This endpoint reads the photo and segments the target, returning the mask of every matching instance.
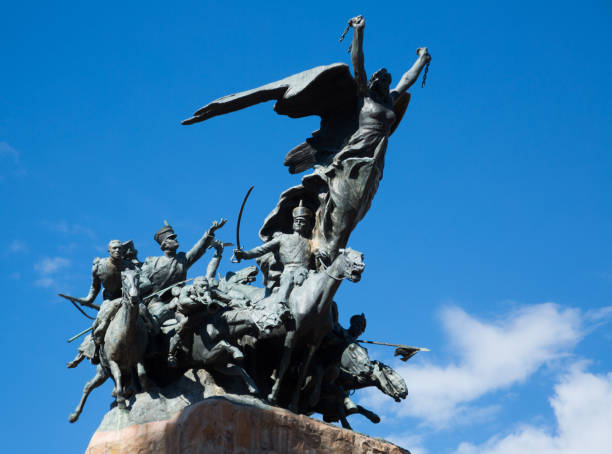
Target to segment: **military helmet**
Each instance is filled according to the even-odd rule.
[[[313,215],[313,211],[303,205],[303,200],[300,200],[299,205],[293,209],[292,214],[293,218],[300,217],[312,217]]]
[[[168,221],[164,221],[165,225],[156,232],[154,236],[155,241],[159,243],[161,245],[165,239],[166,240],[169,236],[176,235],[172,227],[166,222]]]

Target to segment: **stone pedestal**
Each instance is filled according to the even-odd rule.
[[[118,426],[114,431],[110,426],[112,421],[106,421],[94,435],[85,454],[143,454],[147,453],[164,454],[231,454],[332,453],[337,454],[350,453],[405,454],[409,452],[383,440],[373,438],[282,409],[265,405],[252,405],[223,397],[211,397],[183,408],[167,419],[128,425],[120,422],[116,414],[114,420]]]

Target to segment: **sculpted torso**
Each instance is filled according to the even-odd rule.
[[[396,116],[394,111],[389,107],[377,101],[368,96],[363,98],[363,105],[361,108],[359,116],[359,127],[366,129],[373,129],[388,133],[390,129],[396,121]]]
[[[129,262],[124,261],[119,264],[114,264],[110,258],[101,258],[95,260],[93,266],[95,275],[101,282],[104,288],[103,295],[104,300],[114,299],[121,297],[122,293],[121,271],[127,268],[133,268]]]
[[[291,234],[281,234],[278,239],[279,241],[279,248],[278,252],[281,263],[285,266],[292,265],[298,265],[307,268],[310,266],[312,252],[311,251],[311,244],[310,240],[296,233]]]
[[[148,257],[143,265],[142,272],[152,284],[152,291],[156,291],[175,283],[186,279],[187,270],[185,254],[181,252],[173,256],[169,257],[165,256],[153,257]]]

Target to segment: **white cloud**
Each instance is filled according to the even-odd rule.
[[[8,143],[4,142],[0,142],[0,157],[7,157],[11,160],[16,164],[19,162],[19,152],[9,145]]]
[[[409,449],[411,454],[427,454],[428,451],[424,448],[423,443],[423,436],[419,435],[409,434],[411,435],[402,434],[397,435],[390,435],[384,438],[397,445],[406,449]]]
[[[612,316],[612,305],[604,307],[587,311],[585,315],[585,319],[591,322],[599,322],[598,325],[604,322]]]
[[[91,229],[87,227],[77,224],[70,224],[65,220],[58,221],[43,221],[44,226],[50,230],[64,234],[69,235],[83,235],[93,239],[97,238],[95,232]]]
[[[71,262],[67,259],[62,257],[54,257],[52,258],[45,258],[40,261],[34,265],[34,269],[44,275],[48,275],[54,273],[59,270],[68,266]]]
[[[26,243],[22,241],[18,240],[13,240],[9,245],[9,251],[13,253],[25,251],[29,248],[28,247]]]
[[[0,142],[0,168],[4,172],[8,169],[12,170],[13,175],[23,175],[25,172],[22,166],[20,158],[20,153],[14,148],[5,142]],[[3,180],[7,175],[1,172],[0,176],[0,180]]]
[[[34,281],[34,285],[40,287],[47,288],[56,286],[56,284],[55,280],[49,277],[44,277],[38,279]]]
[[[549,400],[556,418],[556,426],[554,431],[542,427],[526,426],[520,427],[505,437],[496,436],[479,446],[468,443],[461,443],[455,454],[504,454],[527,453],[550,454],[609,454],[612,446],[612,373],[602,374],[585,373],[580,366],[575,366],[555,387],[555,395]]]
[[[404,377],[410,391],[408,398],[399,405],[394,405],[391,410],[398,417],[417,417],[426,424],[438,428],[446,427],[452,421],[474,422],[474,418],[489,416],[496,407],[479,408],[469,407],[478,398],[488,393],[509,387],[523,381],[545,364],[567,354],[584,335],[584,318],[580,311],[573,309],[565,309],[555,304],[546,303],[521,308],[497,320],[488,322],[477,319],[456,307],[448,307],[442,311],[441,317],[444,328],[448,334],[451,348],[456,352],[456,359],[453,363],[442,366],[430,363],[401,364],[395,369]],[[385,412],[389,411],[388,398],[375,391],[365,394],[365,403]],[[455,418],[460,413],[462,418]]]

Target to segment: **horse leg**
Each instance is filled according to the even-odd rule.
[[[229,375],[240,376],[244,382],[248,389],[249,393],[258,395],[259,391],[256,385],[246,371],[242,367],[229,363],[223,365],[219,364],[214,366],[215,370],[221,373]]]
[[[288,408],[295,413],[297,413],[299,401],[299,398],[301,393],[301,389],[305,380],[307,373],[309,367],[313,356],[317,348],[317,345],[310,344],[306,360],[300,372],[296,388],[292,397],[292,400]]]
[[[347,396],[344,400],[343,408],[346,415],[361,414],[367,418],[373,423],[378,424],[380,421],[380,417],[375,413],[361,406],[356,404]]]
[[[108,377],[108,374],[101,365],[97,365],[96,375],[92,379],[88,381],[84,387],[82,396],[79,403],[76,408],[74,412],[69,415],[69,421],[72,423],[76,421],[80,415],[83,409],[85,403],[89,395],[92,390],[98,387],[106,381]]]
[[[73,368],[77,367],[80,362],[82,362],[85,357],[85,355],[81,352],[79,351],[73,360],[67,363],[67,367],[69,368]]]
[[[136,365],[136,369],[139,383],[140,383],[141,388],[145,391],[149,391],[147,390],[152,387],[152,383],[150,379],[147,375],[146,370],[142,361],[138,361]]]
[[[295,331],[290,331],[286,334],[283,353],[274,384],[270,393],[268,396],[268,400],[272,405],[277,403],[278,396],[280,389],[280,385],[289,365],[295,344]]]
[[[122,382],[123,380],[122,386],[123,398],[126,400],[130,398],[135,394],[136,390],[135,388],[136,384],[135,382],[136,380],[135,368],[134,367],[130,370],[129,370],[122,374]]]
[[[118,365],[115,361],[110,360],[108,361],[111,373],[115,382],[115,386],[113,392],[117,402],[119,408],[125,409],[126,408],[124,392],[122,380],[122,374],[120,369]]]
[[[338,409],[339,419],[343,428],[347,429],[352,430],[352,428],[347,419],[348,414],[352,414],[346,411],[346,398],[343,403],[338,406]]]
[[[378,424],[380,421],[380,417],[375,413],[359,405],[357,405],[357,413],[361,414],[367,418],[373,423]]]
[[[188,319],[181,313],[177,311],[175,314],[175,318],[179,323],[175,333],[170,340],[169,345],[167,362],[170,367],[177,367],[177,363],[176,354],[179,348],[183,347],[184,339],[184,333]]]
[[[342,415],[341,417],[340,415],[340,421],[343,428],[347,429],[352,430],[352,427],[348,422],[346,415]]]
[[[323,382],[328,383],[334,383],[339,374],[339,367],[335,365],[324,367],[320,364],[317,364],[312,377],[313,389],[310,394],[309,399],[309,405],[312,407],[316,407],[321,397]]]
[[[209,354],[208,361],[212,363],[227,362],[227,356],[231,356],[231,361],[238,362],[242,362],[244,359],[244,355],[241,350],[225,341],[226,340],[221,340],[211,349]]]

